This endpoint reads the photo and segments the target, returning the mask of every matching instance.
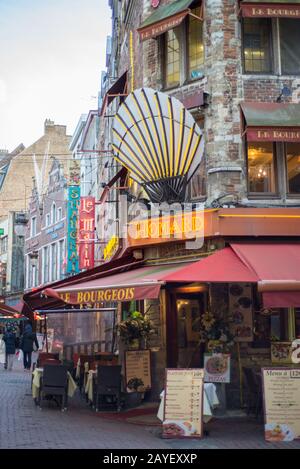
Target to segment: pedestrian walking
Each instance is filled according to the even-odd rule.
[[[29,321],[24,328],[24,332],[21,338],[20,347],[23,352],[23,356],[24,370],[30,370],[31,366],[32,353],[34,349],[33,345],[36,344],[35,345],[38,351],[39,346],[37,338],[35,333],[33,332],[31,323]]]
[[[6,358],[6,368],[8,371],[12,371],[15,353],[16,351],[16,336],[11,327],[8,327],[6,332],[3,337],[3,340],[5,344]]]

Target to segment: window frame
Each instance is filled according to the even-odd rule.
[[[289,142],[283,142],[283,164],[285,173],[284,177],[285,183],[285,190],[284,190],[286,198],[296,199],[300,199],[300,192],[298,193],[293,193],[289,192],[289,184],[288,175],[287,156],[287,145]],[[300,142],[290,142],[292,143],[298,143],[300,150]],[[299,155],[300,157],[300,152]]]
[[[173,86],[168,86],[166,81],[167,75],[166,71],[167,69],[167,32],[163,34],[161,38],[162,58],[162,65],[163,71],[162,76],[163,86],[163,90],[173,90],[185,85],[189,84],[194,83],[202,79],[204,77],[199,77],[193,79],[189,77],[189,52],[188,29],[188,24],[190,16],[188,14],[187,16],[178,27],[180,31],[179,51],[180,59],[179,57],[180,67],[180,78],[179,83]],[[203,51],[204,58],[202,66],[204,69],[205,63],[205,56],[206,58],[205,50],[204,33],[204,29],[202,29]],[[202,2],[198,0],[191,10],[200,7],[201,9]],[[205,23],[202,19],[202,25]]]
[[[203,77],[191,78],[190,75],[190,58],[189,54],[190,50],[190,43],[188,39],[189,33],[189,24],[191,17],[192,16],[188,15],[186,20],[184,23],[184,28],[185,50],[185,58],[186,56],[185,65],[185,79],[184,83],[186,84],[193,83],[201,79]],[[204,67],[205,61],[205,54],[204,33],[204,22],[203,20],[201,21],[202,25],[202,33],[203,55],[203,62],[200,67]],[[201,3],[200,1],[198,6],[197,4],[194,8],[200,8],[201,10]]]
[[[37,218],[38,217],[34,216],[31,218],[30,229],[30,236],[31,238],[36,236],[37,234]],[[33,228],[34,226],[34,230]]]
[[[245,141],[246,166],[247,178],[247,194],[249,199],[275,199],[280,198],[280,193],[278,173],[278,154],[276,142],[256,142],[259,143],[273,143],[273,150],[274,166],[275,188],[275,192],[250,192],[249,176],[249,172],[248,149],[249,143],[246,139]]]
[[[255,75],[259,76],[268,75],[273,75],[276,73],[275,68],[275,59],[274,36],[274,30],[272,18],[269,18],[270,28],[269,36],[271,49],[270,52],[270,60],[271,70],[269,71],[260,72],[250,71],[246,71],[245,64],[245,56],[244,51],[245,47],[244,20],[245,18],[242,18],[241,25],[241,44],[242,62],[242,66],[243,74],[246,75]],[[277,54],[278,56],[278,51]]]
[[[279,60],[279,64],[280,76],[288,76],[286,77],[300,76],[300,70],[299,68],[299,73],[291,73],[284,71],[283,70],[282,58],[281,37],[281,28],[280,23],[281,25],[281,20],[285,19],[297,21],[298,19],[299,25],[298,25],[300,29],[300,18],[277,18],[276,24],[275,28],[277,29],[278,42],[277,47],[278,48],[277,55]]]

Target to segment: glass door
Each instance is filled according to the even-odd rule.
[[[204,311],[204,306],[203,295],[191,296],[193,295],[181,295],[176,298],[177,320],[177,347],[178,351],[177,368],[186,368],[201,367],[203,362],[203,345],[200,340],[201,318]]]

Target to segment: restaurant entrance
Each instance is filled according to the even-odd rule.
[[[188,292],[188,287],[182,288],[178,287],[169,292],[169,303],[167,309],[167,366],[177,368],[200,368],[203,364],[203,356],[205,349],[204,345],[201,340],[201,319],[206,310],[207,299],[207,295],[203,287],[193,287],[195,292]]]

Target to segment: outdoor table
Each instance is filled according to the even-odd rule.
[[[40,381],[43,374],[43,368],[35,368],[35,369],[32,374],[32,395],[33,399],[37,399],[39,396]],[[77,386],[72,377],[70,373],[71,372],[67,372],[68,378],[68,396],[72,398],[74,394],[77,387]]]
[[[219,405],[219,400],[216,391],[216,386],[212,383],[204,383],[203,404],[203,422],[208,423],[213,416],[212,410]],[[161,400],[157,416],[163,422],[164,406],[164,401],[165,391],[163,390],[160,395]]]

